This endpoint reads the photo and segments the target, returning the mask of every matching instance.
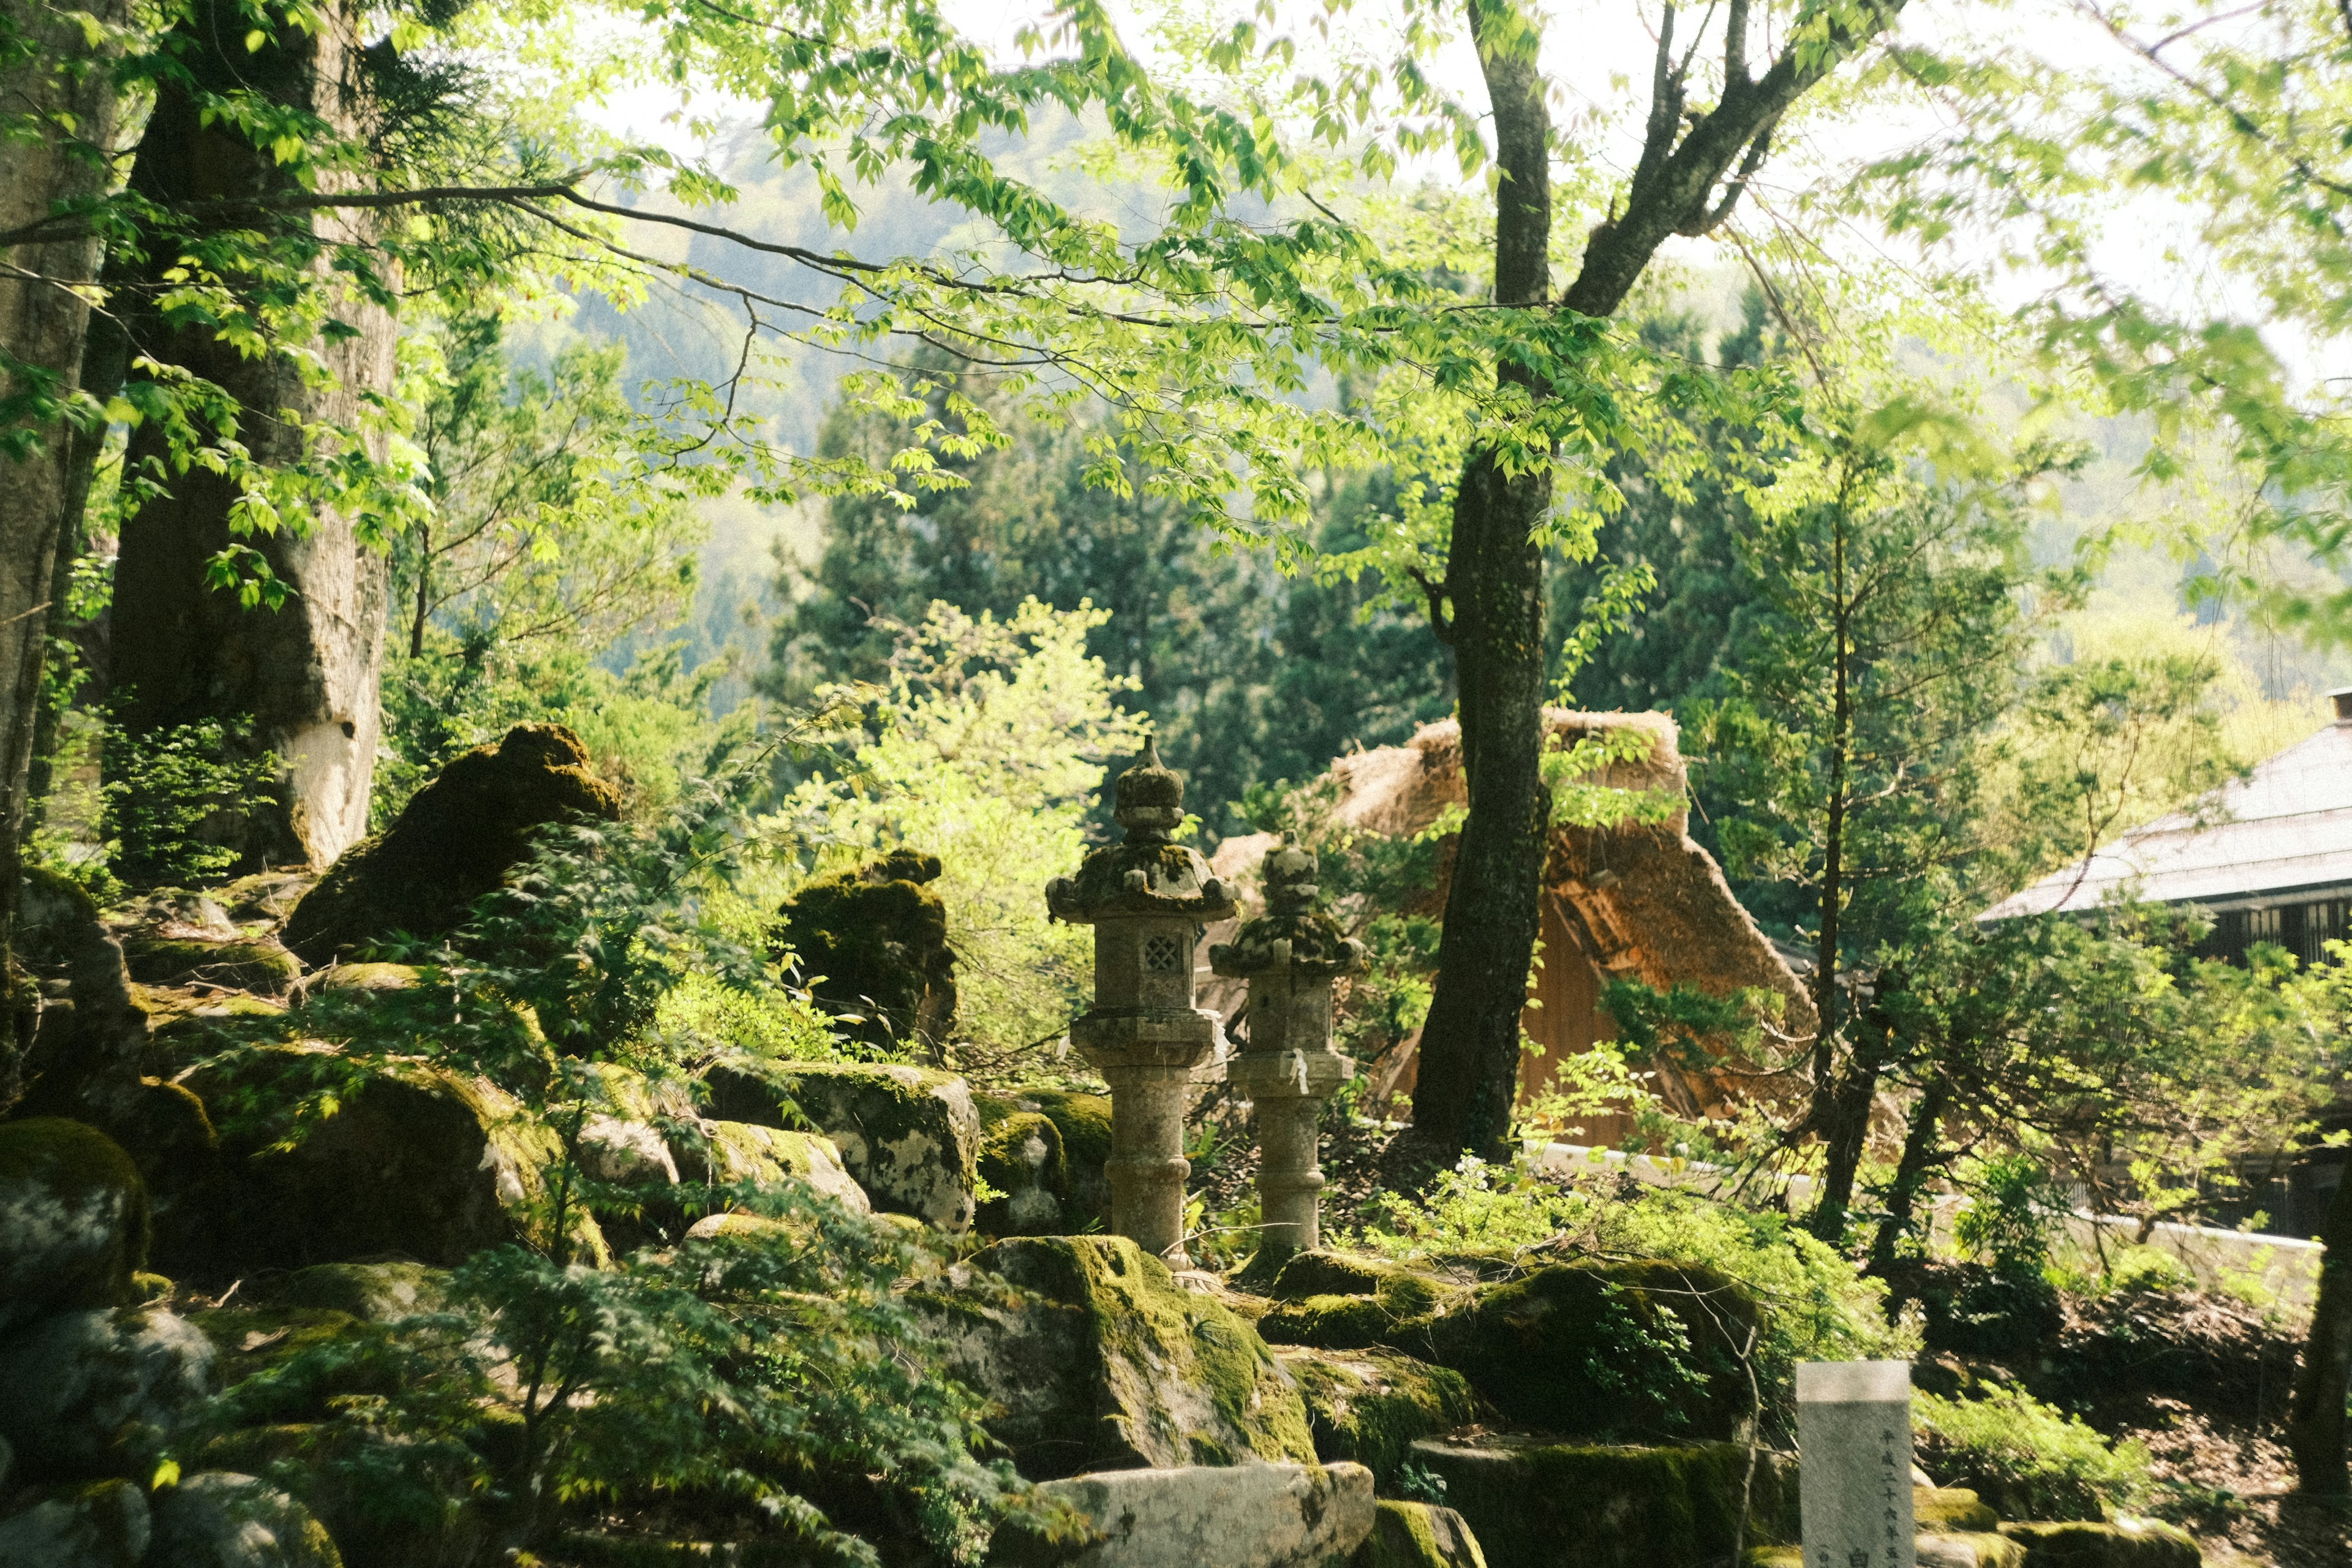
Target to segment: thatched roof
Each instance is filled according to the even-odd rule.
[[[1566,744],[1596,732],[1635,731],[1651,741],[1648,757],[1610,765],[1592,781],[1614,787],[1664,791],[1677,803],[1665,821],[1554,830],[1546,879],[1594,967],[1613,977],[1635,978],[1662,990],[1682,983],[1717,996],[1756,987],[1784,999],[1779,1028],[1800,1038],[1812,1034],[1816,1016],[1804,985],[1737,900],[1714,859],[1687,835],[1687,780],[1672,717],[1657,713],[1590,713],[1547,710],[1547,725]],[[1396,837],[1423,831],[1449,805],[1465,803],[1458,724],[1450,720],[1424,727],[1406,744],[1342,756],[1330,768],[1339,791],[1334,818],[1360,831]],[[1256,835],[1225,840],[1212,861],[1221,877],[1254,891],[1256,865],[1274,838]],[[1444,854],[1433,904],[1441,909],[1452,857]],[[1229,1014],[1225,997],[1211,992],[1202,1005]]]

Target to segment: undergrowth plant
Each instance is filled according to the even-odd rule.
[[[284,1018],[244,1022],[210,1064],[236,1089],[218,1098],[231,1135],[293,1145],[379,1077],[439,1068],[502,1089],[515,1144],[545,1154],[509,1207],[531,1241],[479,1251],[453,1272],[440,1310],[304,1349],[228,1393],[224,1419],[321,1421],[295,1468],[356,1484],[365,1472],[389,1509],[463,1496],[488,1521],[487,1553],[529,1553],[606,1510],[686,1509],[708,1532],[795,1542],[813,1562],[878,1563],[870,1535],[916,1536],[942,1562],[977,1563],[999,1521],[1042,1507],[1005,1463],[986,1459],[981,1403],[936,1366],[909,1293],[940,1279],[948,1254],[929,1234],[855,1215],[814,1193],[692,1179],[712,1163],[682,1158],[687,1180],[629,1175],[588,1154],[593,1128],[611,1120],[650,1124],[674,1148],[696,1143],[698,1071],[728,1050],[663,1005],[688,982],[747,1003],[777,994],[777,979],[724,905],[746,859],[766,852],[747,812],[766,759],[749,755],[718,778],[690,784],[656,817],[546,829],[531,858],[446,942],[394,949],[422,965],[419,984],[385,993],[322,989]],[[598,1226],[649,1242],[614,1258]],[[715,1236],[687,1234],[697,1218],[730,1214]]]
[[[2142,1506],[2150,1489],[2150,1459],[2146,1447],[2134,1439],[2112,1446],[2081,1420],[2009,1385],[1990,1384],[1957,1400],[1915,1392],[1911,1405],[1922,1462],[1940,1484],[1975,1489],[1994,1508],[2011,1519],[2097,1520]]]

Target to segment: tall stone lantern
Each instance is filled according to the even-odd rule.
[[[1209,956],[1215,973],[1247,981],[1246,1047],[1229,1061],[1227,1080],[1237,1093],[1254,1102],[1260,1145],[1259,1187],[1264,1227],[1261,1252],[1314,1248],[1318,1243],[1320,1191],[1326,1183],[1319,1167],[1318,1126],[1321,1103],[1353,1075],[1355,1061],[1330,1049],[1333,980],[1364,966],[1364,948],[1318,909],[1318,860],[1286,837],[1261,863],[1267,913],[1241,925],[1232,943],[1213,945]]]
[[[1182,1152],[1190,1073],[1214,1047],[1215,1022],[1193,1005],[1193,956],[1204,925],[1233,914],[1234,903],[1202,856],[1170,837],[1182,821],[1182,779],[1160,763],[1155,742],[1147,742],[1142,757],[1116,783],[1115,816],[1125,831],[1123,842],[1090,852],[1075,878],[1055,878],[1045,888],[1049,910],[1056,919],[1095,927],[1095,1005],[1071,1025],[1071,1042],[1108,1081],[1113,1099],[1113,1149],[1106,1166],[1112,1196],[1112,1229],[1181,1269],[1191,1264],[1183,1247],[1184,1183],[1191,1168]]]

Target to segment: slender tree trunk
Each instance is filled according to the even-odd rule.
[[[1457,491],[1444,597],[1452,612],[1440,629],[1454,647],[1468,814],[1460,833],[1444,914],[1436,986],[1423,1032],[1413,1105],[1417,1140],[1431,1147],[1498,1155],[1509,1131],[1518,1067],[1520,1019],[1538,933],[1550,799],[1538,773],[1543,731],[1545,597],[1541,554],[1531,535],[1550,509],[1549,474],[1506,475],[1491,450],[1469,458]],[[1534,305],[1547,299],[1551,216],[1545,88],[1530,41],[1521,56],[1480,49],[1495,118],[1499,169],[1494,298],[1500,304]],[[1540,392],[1531,378],[1507,361],[1496,374]]]
[[[1851,685],[1852,603],[1847,592],[1844,513],[1842,502],[1832,515],[1832,699],[1826,816],[1815,977],[1817,1031],[1812,1055],[1814,1083],[1811,1121],[1828,1147],[1820,1201],[1811,1223],[1815,1235],[1832,1243],[1841,1235],[1866,1132],[1869,1101],[1875,1089],[1875,1072],[1870,1073],[1858,1107],[1852,1103],[1862,1066],[1856,1061],[1842,1075],[1835,1060],[1842,1026],[1838,1012],[1849,753],[1853,717]]]
[[[65,410],[78,388],[89,306],[73,288],[95,279],[100,258],[100,241],[92,237],[11,246],[0,280],[0,396],[5,399],[0,443],[0,977],[12,1002],[16,991],[13,944],[27,782],[38,713],[59,532],[66,520],[74,426]],[[111,47],[93,49],[78,16],[29,0],[0,0],[0,128],[7,132],[0,162],[0,229],[16,230],[55,214],[61,205],[87,203],[104,195],[111,182],[117,102]],[[0,1108],[15,1100],[22,1009],[10,1005],[5,1039],[0,1039]],[[95,21],[118,27],[128,15],[121,4],[100,3],[89,7]]]
[[[2352,1163],[2347,1163],[2332,1200],[2322,1237],[2324,1246],[2318,1294],[2286,1425],[2286,1438],[2297,1475],[2299,1494],[2340,1503],[2352,1500],[2352,1476],[2347,1467],[2347,1399],[2352,1395]]]
[[[1914,1107],[1904,1146],[1887,1195],[1886,1213],[1880,1225],[1871,1250],[1870,1272],[1883,1276],[1894,1266],[1896,1247],[1914,1223],[1916,1201],[1935,1156],[1943,1110],[1950,1096],[1948,1081],[1939,1076],[1929,1080]]]
[[[364,833],[376,741],[388,573],[383,554],[360,542],[352,519],[324,512],[309,526],[236,540],[229,520],[239,491],[230,479],[194,468],[169,478],[171,494],[147,501],[124,525],[115,582],[112,683],[121,721],[131,734],[214,720],[251,721],[251,750],[276,753],[282,769],[281,798],[236,829],[244,865],[329,863]],[[390,391],[394,327],[388,313],[344,289],[333,311],[351,331],[308,345],[333,375],[328,386],[307,384],[292,356],[276,352],[250,358],[203,325],[172,331],[148,321],[141,347],[224,388],[238,404],[236,438],[265,464],[292,465],[306,454],[305,423],[347,432],[359,425],[369,396]],[[280,23],[276,39],[247,53],[244,15],[226,0],[207,0],[183,26],[184,58],[201,81],[255,89],[352,134],[366,112],[366,93],[350,16],[336,8],[317,35]],[[237,198],[275,188],[286,180],[271,154],[224,122],[204,123],[199,104],[168,85],[161,93],[131,175],[134,190],[166,205]],[[206,586],[206,564],[235,541],[256,548],[295,594],[280,609],[242,608],[236,594]],[[164,455],[160,433],[143,426],[131,438],[131,464]],[[363,239],[368,218],[332,215],[317,222],[349,225],[340,237]]]

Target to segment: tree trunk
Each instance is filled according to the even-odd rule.
[[[64,411],[79,383],[89,305],[71,288],[96,279],[101,246],[93,237],[11,246],[0,280],[0,374],[5,377],[6,420],[0,454],[0,976],[13,976],[13,943],[24,820],[52,597],[52,572],[68,500],[73,426]],[[110,184],[117,109],[111,50],[93,51],[77,17],[26,0],[0,0],[0,125],[9,132],[0,185],[0,229],[16,230],[49,216],[62,204],[86,203],[104,195]],[[13,1027],[0,1047],[0,1107],[14,1100],[18,1042]],[[98,22],[119,27],[128,12],[119,2],[90,6]]]
[[[1883,1277],[1895,1263],[1896,1247],[1914,1223],[1916,1202],[1934,1158],[1943,1110],[1949,1098],[1948,1081],[1939,1077],[1930,1080],[1915,1104],[1906,1140],[1887,1195],[1886,1210],[1872,1246],[1869,1271]]]
[[[282,768],[279,797],[229,831],[247,869],[268,864],[326,865],[364,833],[376,741],[388,573],[383,556],[360,541],[350,518],[321,510],[307,527],[236,540],[229,520],[239,492],[232,480],[197,468],[168,478],[171,494],[149,500],[124,524],[115,581],[111,685],[121,720],[131,735],[213,720],[251,722],[250,752],[275,752]],[[306,454],[305,424],[353,431],[371,396],[390,391],[394,325],[386,311],[342,288],[332,308],[352,334],[325,336],[308,346],[332,374],[330,385],[307,384],[293,357],[275,352],[248,358],[205,326],[171,330],[149,320],[140,345],[160,362],[182,367],[226,390],[239,406],[236,436],[260,463],[291,466]],[[367,99],[348,13],[330,10],[331,25],[315,35],[281,23],[277,39],[248,55],[243,15],[225,0],[209,0],[182,29],[190,70],[219,89],[240,85],[313,114],[347,136],[359,129]],[[166,205],[233,199],[274,190],[287,182],[271,154],[224,122],[204,123],[198,104],[168,85],[161,93],[131,175],[134,190]],[[206,564],[235,541],[255,548],[295,593],[279,609],[242,607],[235,593],[206,586]],[[143,426],[131,441],[131,463],[163,455],[161,434]],[[318,223],[349,225],[338,237],[363,239],[367,217],[330,215]]]
[[[1517,1076],[1520,1022],[1539,923],[1541,873],[1548,847],[1549,796],[1539,773],[1545,680],[1543,563],[1532,534],[1549,510],[1549,474],[1505,475],[1491,450],[1468,458],[1457,490],[1444,596],[1452,612],[1440,629],[1454,649],[1467,814],[1459,838],[1444,918],[1436,986],[1424,1027],[1413,1103],[1416,1142],[1435,1149],[1499,1156],[1508,1135]],[[1499,170],[1494,299],[1504,305],[1540,304],[1548,298],[1550,211],[1548,111],[1531,37],[1518,55],[1480,51],[1494,112]],[[1498,379],[1542,389],[1508,362],[1497,367]]]
[[[2286,1439],[2296,1469],[2299,1494],[2340,1503],[2352,1499],[2352,1476],[2347,1467],[2347,1399],[2352,1393],[2352,1162],[2345,1164],[2326,1221],[2318,1296],[2286,1424]]]

